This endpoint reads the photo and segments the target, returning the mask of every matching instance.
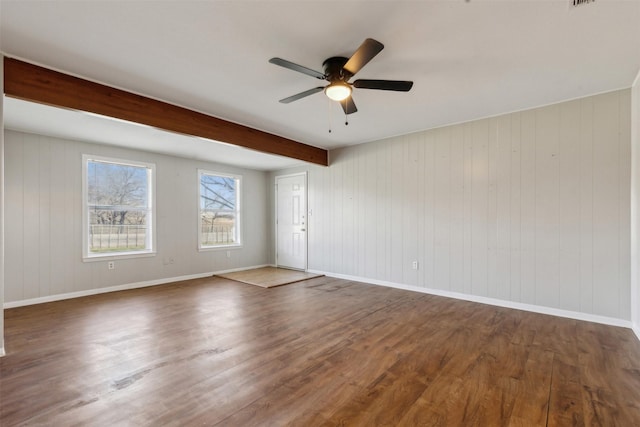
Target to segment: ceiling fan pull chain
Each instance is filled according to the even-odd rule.
[[[327,115],[329,127],[328,133],[332,133],[332,128],[331,130],[332,125],[331,120],[331,102],[327,97],[327,103],[328,107],[327,112],[328,113]]]
[[[345,126],[348,126],[349,122],[348,124],[348,116],[345,112]]]

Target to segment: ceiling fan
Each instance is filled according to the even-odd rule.
[[[346,115],[358,112],[352,97],[352,88],[408,92],[412,87],[413,81],[358,79],[351,83],[348,81],[384,48],[383,44],[371,38],[367,38],[350,58],[338,57],[327,58],[323,63],[324,73],[311,69],[277,57],[269,59],[270,63],[320,79],[329,81],[329,85],[316,87],[280,100],[281,103],[289,103],[322,91],[332,100],[339,101]]]

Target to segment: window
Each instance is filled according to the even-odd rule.
[[[240,246],[240,193],[241,177],[199,170],[199,249],[204,249],[236,246]]]
[[[118,256],[127,257],[153,254],[155,250],[155,224],[154,191],[155,165],[153,164],[83,155],[83,255],[85,260],[93,258]]]

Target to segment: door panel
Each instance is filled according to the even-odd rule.
[[[307,229],[306,182],[306,174],[276,177],[276,264],[281,267],[305,270],[307,265],[307,242],[306,237]]]

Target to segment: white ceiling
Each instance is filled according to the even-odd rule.
[[[640,0],[600,0],[574,8],[571,0],[429,1],[26,1],[0,0],[0,49],[6,54],[178,105],[326,149],[330,149],[547,104],[631,86],[640,68]],[[274,55],[320,71],[323,60],[331,56],[349,56],[368,36],[384,43],[386,48],[357,74],[357,78],[413,80],[415,85],[409,94],[357,89],[353,93],[359,112],[349,116],[349,126],[345,126],[341,108],[320,93],[290,104],[280,104],[278,100],[318,85],[319,80],[267,63]],[[199,154],[219,148],[215,143],[188,146]],[[186,138],[169,135],[163,143],[175,138],[173,151],[181,151]],[[13,103],[8,103],[6,125],[13,126]],[[127,139],[123,128],[113,136]]]

